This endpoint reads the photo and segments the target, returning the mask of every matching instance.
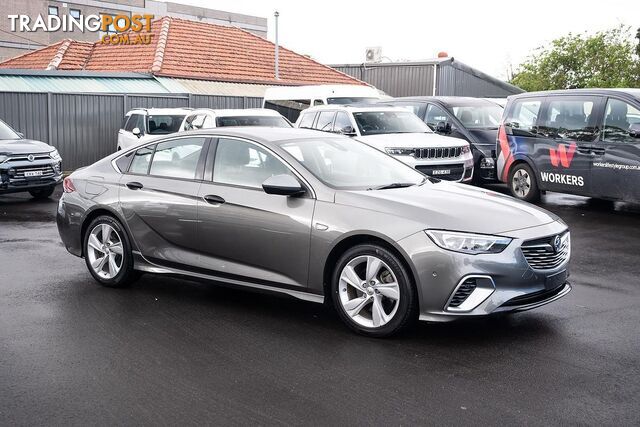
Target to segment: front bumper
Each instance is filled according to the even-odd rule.
[[[53,186],[61,183],[63,178],[62,169],[62,163],[59,161],[48,159],[29,162],[28,160],[7,162],[0,164],[0,194],[23,192],[35,189]]]
[[[556,268],[545,270],[533,269],[529,264],[521,249],[522,243],[533,239],[560,234],[566,231],[566,225],[560,222],[554,222],[544,225],[501,234],[514,239],[503,252],[498,254],[470,255],[445,250],[434,244],[424,232],[419,232],[404,239],[399,242],[411,260],[420,302],[420,319],[430,321],[447,321],[464,317],[481,316],[502,312],[529,310],[556,300],[569,293],[571,287],[567,280],[569,273],[568,266],[570,255]],[[458,306],[453,307],[451,303],[457,292],[467,279],[473,279],[474,290]]]
[[[427,159],[422,159],[409,156],[393,156],[400,160],[406,164],[427,175],[444,180],[456,182],[465,182],[469,181],[473,178],[474,166],[473,156],[469,152],[461,156],[449,158]]]

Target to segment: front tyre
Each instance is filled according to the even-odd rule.
[[[133,268],[133,260],[131,246],[127,234],[119,222],[111,216],[99,216],[91,222],[84,237],[84,256],[87,267],[95,280],[105,287],[124,287],[136,279],[137,275]]]
[[[35,199],[38,200],[49,198],[54,192],[55,190],[55,186],[49,186],[51,187],[41,188],[29,190],[30,195]]]
[[[332,277],[332,300],[341,319],[349,328],[361,334],[374,337],[386,337],[397,333],[408,326],[416,317],[417,297],[408,272],[396,255],[383,247],[373,244],[362,244],[349,249],[338,261]]]
[[[511,195],[521,200],[532,203],[540,200],[540,191],[538,186],[536,177],[530,166],[525,163],[519,163],[511,168],[508,179],[508,184]]]

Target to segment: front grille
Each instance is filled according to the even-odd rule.
[[[6,160],[7,163],[16,162],[20,162],[29,161],[28,159],[28,155],[13,155]],[[47,160],[51,160],[51,157],[47,154],[33,154],[34,158],[30,161]]]
[[[559,235],[561,242],[559,249],[554,248],[554,242],[556,235],[524,242],[521,249],[528,263],[533,269],[540,270],[554,269],[564,263],[569,258],[570,252],[570,233],[567,231]]]
[[[458,181],[462,179],[464,171],[464,166],[461,164],[445,164],[441,165],[420,165],[416,166],[416,169],[423,174],[431,176],[445,180]],[[434,173],[434,170],[449,170],[449,174],[440,174]]]
[[[459,157],[462,153],[462,147],[444,147],[440,148],[418,148],[414,150],[414,157],[421,159],[437,159],[452,158]]]
[[[55,172],[52,166],[47,164],[48,165],[39,165],[18,167],[14,168],[9,171],[9,174],[12,179],[19,179],[32,178],[25,176],[25,172],[40,172],[43,174],[34,176],[33,178],[40,178],[47,177],[55,175]]]
[[[469,296],[476,288],[476,280],[473,278],[471,278],[466,280],[460,285],[451,299],[449,303],[448,307],[459,307]]]
[[[549,299],[560,293],[564,288],[566,284],[562,284],[554,289],[550,290],[544,290],[540,291],[519,296],[511,299],[501,305],[508,307],[519,306],[533,304]]]

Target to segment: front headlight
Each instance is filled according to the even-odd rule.
[[[481,254],[500,253],[508,246],[512,239],[507,237],[477,234],[439,230],[425,230],[426,233],[436,245],[444,249],[469,254]]]
[[[415,149],[409,148],[385,148],[386,152],[391,155],[398,155],[413,156],[415,152]]]
[[[484,169],[493,169],[495,166],[495,160],[492,158],[488,157],[484,157],[481,161],[480,163],[480,167]]]
[[[8,158],[8,156],[4,155],[0,155],[0,163],[1,163],[5,162]]]
[[[62,159],[57,149],[54,149],[53,151],[49,153],[51,158],[54,160],[59,161],[63,160]]]

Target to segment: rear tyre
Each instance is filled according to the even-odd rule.
[[[373,244],[362,244],[347,250],[338,261],[332,276],[331,289],[334,306],[341,320],[352,330],[360,334],[375,337],[385,337],[393,335],[404,329],[416,319],[417,296],[408,272],[396,255],[381,246]]]
[[[511,168],[508,179],[508,184],[511,195],[516,198],[524,201],[533,203],[540,200],[540,191],[538,186],[536,177],[529,165],[525,163],[519,163]]]
[[[88,227],[84,237],[83,251],[86,264],[94,279],[104,286],[109,287],[123,287],[128,285],[138,278],[138,274],[133,268],[133,257],[130,242],[127,234],[119,222],[111,216],[100,216],[93,220]]]
[[[30,195],[35,199],[38,200],[49,198],[54,192],[55,190],[55,186],[51,186],[49,187],[29,190]]]

